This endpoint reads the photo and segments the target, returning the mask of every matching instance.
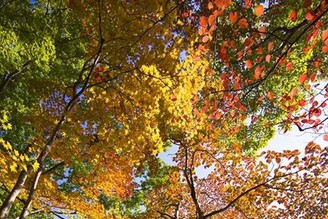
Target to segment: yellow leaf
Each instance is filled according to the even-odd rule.
[[[11,144],[7,141],[5,141],[2,139],[0,139],[0,144],[2,144],[3,145],[5,149],[9,150],[13,149],[12,148]]]
[[[8,121],[8,117],[6,113],[4,113],[3,116],[3,121],[6,122]]]
[[[19,152],[16,150],[14,150],[15,157],[16,155],[18,157],[19,156]]]
[[[12,125],[9,123],[7,124],[2,124],[3,129],[6,130],[11,130],[12,129]]]
[[[17,168],[16,170],[17,166],[17,164],[15,162],[11,165],[10,166],[10,170],[13,172],[17,172]]]
[[[39,168],[39,164],[36,160],[32,166],[35,171]]]
[[[24,161],[25,157],[22,153],[19,158],[20,158],[21,161]]]

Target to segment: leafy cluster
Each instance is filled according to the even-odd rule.
[[[45,0],[23,1],[13,0],[0,3],[0,110],[0,218],[172,218],[291,218],[323,218],[328,216],[327,195],[327,150],[310,140],[304,152],[285,150],[281,152],[266,151],[259,157],[256,152],[267,145],[277,129],[287,132],[293,125],[301,131],[310,130],[328,140],[325,128],[328,91],[326,81],[328,42],[328,0],[281,1],[243,0],[183,0],[179,1],[165,0]],[[172,166],[165,164],[157,155],[171,147],[177,147]],[[210,169],[208,176],[200,177],[197,171],[201,167]]]

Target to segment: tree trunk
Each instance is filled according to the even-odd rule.
[[[32,203],[32,201],[34,197],[39,180],[42,172],[42,165],[40,165],[36,174],[35,175],[32,186],[31,187],[30,192],[28,198],[25,203],[24,207],[20,215],[19,219],[25,219],[26,217],[29,213],[28,211]]]
[[[11,207],[12,207],[13,203],[23,187],[24,184],[27,178],[29,172],[31,171],[32,167],[29,166],[27,172],[25,171],[21,171],[19,176],[14,187],[13,188],[6,199],[3,203],[0,209],[0,219],[2,219],[6,218],[8,214]]]

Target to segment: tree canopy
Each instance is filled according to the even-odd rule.
[[[327,124],[327,107],[328,87],[326,73],[328,69],[328,0],[139,0],[35,0],[31,1],[5,0],[0,3],[0,124],[0,218],[168,218],[172,219],[191,218],[328,218],[328,148],[310,139],[304,151],[285,149],[281,152],[267,151],[260,153],[277,131],[288,132],[295,126],[300,132],[312,131],[317,137],[328,141]],[[157,155],[171,147],[177,147],[173,165],[166,164]],[[198,167],[211,168],[210,173],[204,177],[197,177]]]

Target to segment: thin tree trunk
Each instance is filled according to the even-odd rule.
[[[4,219],[8,214],[13,204],[13,203],[20,192],[27,178],[28,174],[31,170],[33,168],[29,167],[28,168],[28,172],[25,171],[21,171],[15,185],[11,191],[10,192],[6,199],[3,203],[0,209],[0,219]]]
[[[41,164],[36,173],[33,182],[32,187],[31,187],[29,195],[26,201],[23,209],[20,215],[19,219],[25,219],[29,213],[28,211],[32,203],[32,201],[34,197],[39,180],[42,172],[42,166]]]

